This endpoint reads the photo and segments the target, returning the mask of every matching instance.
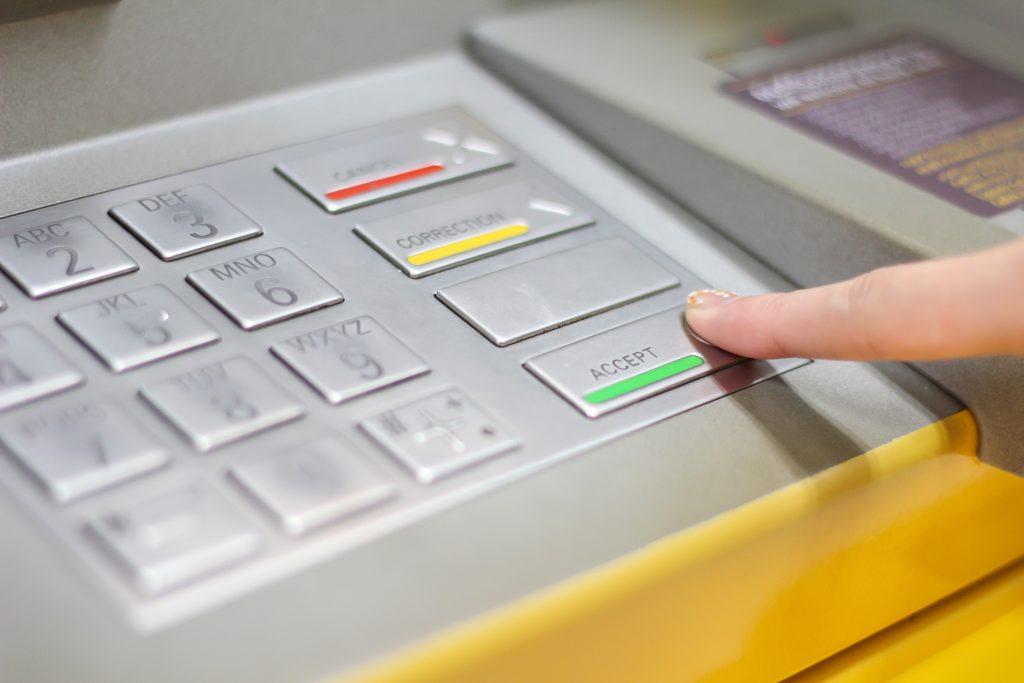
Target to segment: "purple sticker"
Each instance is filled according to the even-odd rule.
[[[853,51],[725,84],[723,90],[757,109],[785,121],[978,216],[990,217],[1024,205],[1024,82],[921,38],[912,36],[892,39]]]

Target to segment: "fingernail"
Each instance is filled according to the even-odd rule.
[[[687,297],[687,308],[710,308],[715,307],[739,298],[738,294],[731,291],[719,289],[699,289],[690,293]]]

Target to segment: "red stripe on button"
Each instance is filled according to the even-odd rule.
[[[400,183],[445,170],[444,166],[440,164],[431,164],[374,180],[334,190],[324,194],[328,200],[340,200],[353,196]]]

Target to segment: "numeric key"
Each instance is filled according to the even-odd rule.
[[[168,190],[140,198],[132,202],[116,206],[109,211],[110,215],[132,233],[163,260],[173,260],[262,234],[262,229],[253,221],[212,188],[204,184]]]
[[[254,329],[343,301],[343,296],[323,278],[286,248],[275,248],[242,257],[189,273],[186,279],[246,331]]]
[[[20,227],[15,223],[7,223],[0,230],[0,266],[31,298],[41,298],[76,287],[135,271],[139,266],[88,220],[82,217],[72,217],[43,224]]]
[[[33,400],[72,388],[84,382],[84,376],[62,356],[55,349],[44,337],[27,325],[20,324],[0,328],[0,411]]]
[[[215,342],[220,338],[216,332],[163,285],[152,285],[143,288],[111,296],[60,314],[57,319],[106,364],[113,372],[122,372],[179,353]]]

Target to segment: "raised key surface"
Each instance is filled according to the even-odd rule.
[[[353,230],[409,276],[416,278],[593,223],[589,214],[575,207],[540,181],[530,180],[500,187],[402,214],[358,225]]]
[[[147,594],[159,594],[240,561],[255,553],[262,544],[262,538],[242,515],[205,484],[195,482],[178,486],[145,498],[134,497],[130,502],[113,505],[109,512],[90,522],[88,526],[89,534],[131,580],[138,590]]]
[[[421,483],[430,483],[517,447],[519,441],[504,430],[481,406],[457,389],[450,389],[417,400],[382,413],[360,423],[360,428],[383,447]]]
[[[429,366],[393,335],[367,315],[346,320],[287,339],[273,345],[270,350],[290,367],[329,402],[337,404],[370,392],[429,372]]]
[[[348,517],[386,502],[397,494],[397,487],[365,456],[354,449],[352,445],[336,436],[326,436],[314,441],[298,445],[284,452],[248,458],[231,466],[229,475],[260,504],[287,534],[300,535],[331,522]]]
[[[411,125],[406,131],[312,156],[287,161],[277,165],[276,170],[328,211],[333,213],[379,201],[386,198],[510,164],[512,160],[490,132],[465,117],[453,117],[450,121],[436,125]]]
[[[217,341],[220,337],[212,328],[163,285],[152,285],[143,288],[103,298],[95,302],[61,313],[57,319],[113,371],[120,372]]]
[[[170,459],[167,450],[118,405],[108,400],[79,398],[9,415],[0,422],[0,439],[11,453],[41,484],[54,501],[65,503],[124,481],[162,466]]]
[[[172,260],[218,247],[262,234],[261,228],[215,190],[205,185],[194,185],[185,187],[173,187],[112,208],[110,214],[163,260]]]
[[[204,452],[301,417],[305,411],[299,403],[274,382],[253,361],[240,357],[234,357],[171,378],[153,386],[141,390],[140,395],[175,427],[198,450]]]
[[[526,368],[589,417],[597,417],[740,362],[741,358],[700,342],[689,333],[682,322],[683,308],[675,308],[615,328],[531,359],[524,364]]]
[[[550,255],[439,289],[437,297],[493,343],[499,346],[505,346],[541,333],[680,285],[675,277],[622,238],[614,238]]]
[[[18,324],[0,328],[0,411],[77,386],[85,380],[84,376],[59,353],[43,336],[27,325]]]
[[[214,266],[189,273],[186,279],[242,328],[248,330],[255,329],[343,301],[343,296],[322,277],[286,248],[276,248],[240,257]]]
[[[87,219],[78,216],[41,224],[27,223],[20,217],[0,222],[0,266],[31,298],[39,298],[137,270],[138,265]]]

